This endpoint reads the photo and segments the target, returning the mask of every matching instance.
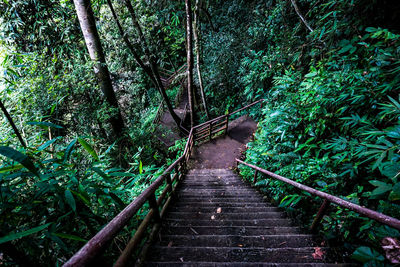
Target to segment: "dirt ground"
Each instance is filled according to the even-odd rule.
[[[246,145],[252,138],[258,124],[249,116],[243,116],[229,123],[228,134],[219,138],[215,139],[210,142],[203,144],[195,149],[191,157],[190,168],[200,169],[223,168],[228,168],[236,166],[235,158],[239,158]]]

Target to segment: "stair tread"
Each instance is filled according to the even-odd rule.
[[[225,169],[191,169],[178,188],[176,200],[169,208],[162,221],[159,240],[150,248],[151,252],[148,256],[146,266],[282,266],[334,266],[330,264],[325,264],[324,259],[314,259],[313,254],[317,248],[327,252],[328,248],[321,247],[314,241],[314,236],[293,225],[291,220],[285,217],[285,213],[270,203],[255,189],[238,177],[233,171]]]
[[[323,259],[314,259],[312,255],[315,251],[315,247],[289,248],[267,248],[261,247],[245,248],[223,247],[193,247],[189,246],[185,247],[177,247],[159,246],[155,245],[152,249],[152,252],[150,256],[150,260],[155,259],[159,261],[167,261],[183,259],[183,261],[202,261],[205,256],[211,261],[220,262],[232,261],[237,262],[237,261],[252,262],[268,261],[293,262],[323,262]],[[325,250],[325,247],[320,249]]]

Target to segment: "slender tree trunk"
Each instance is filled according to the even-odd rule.
[[[313,30],[309,24],[301,13],[297,5],[295,0],[291,0],[291,2],[297,14],[300,18],[303,23],[310,32],[313,32]]]
[[[204,92],[203,81],[201,72],[200,67],[200,61],[201,63],[200,56],[200,40],[201,36],[200,32],[199,9],[199,0],[196,0],[196,3],[194,15],[194,21],[193,34],[195,45],[196,57],[197,65],[196,63],[197,71],[197,75],[198,75],[200,91],[203,104],[205,113],[206,113],[207,119],[210,119],[208,109]]]
[[[117,114],[111,117],[110,121],[114,132],[117,137],[121,137],[125,128],[113,87],[108,69],[106,63],[100,40],[96,27],[95,20],[91,5],[90,0],[74,0],[74,3],[84,38],[90,57],[94,64],[94,71],[101,89],[109,105],[118,110]]]
[[[194,105],[193,101],[194,97],[193,90],[193,62],[192,39],[192,17],[191,4],[191,0],[185,0],[186,16],[186,29],[187,51],[187,85],[189,105],[190,115],[190,119],[191,127],[195,126],[194,125]]]
[[[126,6],[132,18],[133,23],[140,40],[144,52],[146,56],[150,66],[151,74],[148,74],[154,84],[158,89],[166,105],[168,110],[176,124],[181,131],[181,120],[174,110],[169,100],[159,74],[155,58],[153,54],[151,53],[146,39],[139,23],[132,5],[129,0],[125,0]]]
[[[21,135],[12,118],[3,104],[1,100],[0,101],[0,107],[2,111],[6,117],[10,124],[13,129],[13,130],[20,142],[22,146],[26,148],[26,145]]]

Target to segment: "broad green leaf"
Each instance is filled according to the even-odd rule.
[[[370,181],[369,182],[369,183],[377,187],[377,188],[372,191],[371,196],[374,197],[385,193],[391,190],[392,190],[392,185],[380,181],[374,180]]]
[[[352,255],[352,258],[360,262],[365,263],[371,261],[384,261],[384,257],[381,254],[374,250],[370,248],[365,246],[360,246],[362,247],[358,247]]]
[[[55,235],[61,238],[63,238],[77,241],[86,242],[87,242],[87,240],[75,235],[60,233],[52,233]]]
[[[35,125],[40,127],[44,129],[47,129],[49,127],[59,129],[63,129],[63,127],[55,124],[53,123],[48,122],[44,122],[30,121],[32,122],[27,122],[28,125]]]
[[[395,201],[400,200],[400,182],[398,183],[397,183],[393,186],[392,191],[389,195],[389,200],[391,201]]]
[[[76,211],[76,205],[75,200],[70,190],[65,190],[65,195],[66,201],[70,207],[71,207],[74,212]]]
[[[110,177],[98,168],[97,167],[93,167],[92,170],[97,173],[97,174],[103,178],[107,181],[110,181]]]
[[[65,150],[64,155],[64,157],[63,162],[69,161],[68,160],[73,150],[73,148],[75,144],[77,141],[77,139],[74,139],[74,140],[70,142],[70,143]]]
[[[47,224],[42,225],[31,229],[26,231],[15,233],[10,234],[6,236],[0,238],[0,244],[18,239],[35,233],[39,232],[48,227],[51,223],[47,223]]]
[[[84,139],[80,138],[78,138],[78,141],[85,149],[91,156],[97,160],[99,160],[99,158],[97,154],[91,145],[88,144]]]
[[[30,171],[37,176],[39,176],[36,168],[33,163],[29,158],[29,157],[14,149],[9,147],[4,146],[0,146],[0,154],[1,154],[7,157],[20,163],[21,164]]]

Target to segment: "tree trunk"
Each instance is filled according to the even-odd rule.
[[[84,38],[90,57],[94,64],[94,71],[99,83],[100,88],[105,96],[106,100],[110,106],[118,110],[117,114],[111,117],[110,122],[114,132],[117,137],[121,137],[125,128],[113,87],[108,69],[106,63],[100,40],[96,27],[95,20],[91,5],[90,0],[74,0],[74,3]]]
[[[26,145],[21,135],[12,118],[3,104],[1,100],[0,101],[0,107],[2,111],[6,117],[14,131],[14,132],[19,140],[21,144],[25,149],[26,147]]]
[[[196,64],[197,70],[197,75],[198,75],[200,91],[203,104],[205,113],[208,120],[210,119],[205,96],[204,91],[202,76],[200,68],[200,39],[201,37],[199,27],[200,22],[199,19],[199,0],[196,0],[196,3],[194,15],[194,25],[193,29],[196,55],[197,66]]]
[[[192,21],[191,0],[185,0],[186,16],[186,29],[187,51],[187,82],[188,98],[189,102],[190,118],[190,122],[192,128],[194,125],[194,108],[193,97],[194,99],[193,92],[193,62],[192,39]]]
[[[147,41],[139,24],[134,10],[129,0],[125,0],[125,3],[132,18],[132,21],[137,32],[144,52],[146,56],[150,66],[151,73],[147,73],[154,84],[159,91],[166,105],[168,110],[176,124],[178,129],[182,130],[181,125],[181,120],[174,110],[169,100],[164,87],[161,81],[157,66],[155,57],[153,55],[150,51]]]

